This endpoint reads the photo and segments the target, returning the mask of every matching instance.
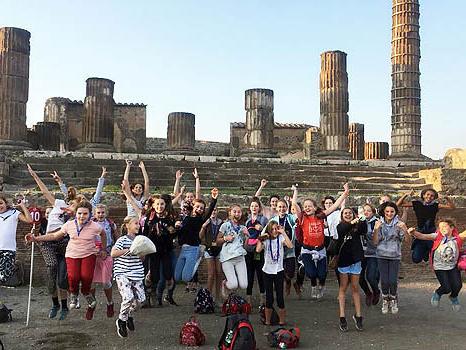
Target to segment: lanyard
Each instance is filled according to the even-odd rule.
[[[84,227],[89,221],[89,219],[85,222],[83,224],[80,228],[77,221],[77,219],[74,219],[75,224],[78,237],[79,237],[80,234]]]

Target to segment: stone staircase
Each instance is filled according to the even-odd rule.
[[[301,194],[335,194],[340,191],[344,182],[349,181],[353,195],[367,196],[385,193],[398,193],[414,189],[419,190],[431,186],[418,176],[419,169],[428,166],[421,164],[398,166],[367,165],[369,163],[349,161],[308,161],[294,162],[274,160],[210,157],[156,156],[140,155],[144,161],[151,180],[151,191],[172,192],[176,169],[186,172],[181,182],[191,191],[194,187],[194,179],[191,174],[193,167],[197,167],[203,189],[218,187],[222,193],[251,195],[255,192],[262,178],[266,178],[269,182],[263,194],[282,193],[289,192],[291,184],[298,183]],[[6,190],[22,190],[35,187],[35,183],[27,171],[26,165],[28,162],[48,186],[56,186],[49,174],[55,169],[67,185],[73,185],[81,189],[95,187],[103,165],[107,168],[108,174],[106,184],[106,191],[118,191],[125,167],[124,155],[113,156],[92,158],[87,155],[80,156],[76,154],[67,156],[57,153],[53,156],[45,156],[41,153],[27,152],[21,156],[9,159],[9,173],[4,178]],[[141,171],[137,166],[138,161],[134,159],[130,177],[130,183],[142,181]]]

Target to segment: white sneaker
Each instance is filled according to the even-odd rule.
[[[390,306],[390,300],[388,295],[382,295],[382,310],[381,308],[382,314],[387,314],[389,310]]]
[[[77,298],[76,308],[75,306],[76,309],[80,309],[81,305],[80,307],[80,303],[79,296]]]
[[[313,299],[317,299],[318,292],[317,290],[317,286],[312,286],[311,289],[311,298]]]
[[[77,295],[73,294],[70,294],[70,299],[69,308],[72,309],[76,309],[79,302]]]
[[[323,298],[324,294],[325,288],[324,286],[318,286],[318,287],[316,295],[316,299],[320,299]]]
[[[391,313],[393,314],[397,314],[399,310],[398,309],[398,305],[397,296],[390,296],[390,305]]]

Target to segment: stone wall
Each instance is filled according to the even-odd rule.
[[[217,142],[196,140],[195,143],[195,150],[202,156],[229,156],[230,150],[230,144],[228,143]],[[160,154],[164,152],[167,148],[167,140],[164,138],[158,138],[148,137],[146,140],[146,154]]]
[[[431,183],[436,191],[440,192],[447,195],[466,196],[466,169],[456,169],[438,168],[433,169],[427,169],[419,171],[419,177],[424,178],[427,183]]]
[[[273,132],[274,138],[274,148],[273,150],[279,153],[286,153],[299,151],[303,151],[303,146],[305,139],[306,131],[310,128],[317,128],[311,125],[303,124],[275,123]],[[237,156],[241,153],[240,150],[246,148],[245,136],[246,132],[245,123],[240,122],[230,123],[230,156]]]

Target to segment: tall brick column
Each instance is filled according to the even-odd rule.
[[[173,112],[168,115],[167,140],[167,149],[164,153],[171,154],[196,154],[195,147],[195,115],[191,113],[181,112]]]
[[[419,0],[392,0],[392,46],[391,50],[392,80],[391,102],[392,108],[391,126],[392,124],[391,139],[392,152],[390,158],[412,158],[417,159],[422,158],[421,151],[421,105],[420,72],[419,68],[420,58],[419,14]]]
[[[349,144],[349,150],[353,160],[360,160],[364,159],[364,124],[356,123],[349,123],[349,139],[348,137]]]
[[[273,151],[274,141],[274,137],[273,133],[274,129],[274,95],[273,90],[267,89],[250,89],[245,91],[246,128],[245,142],[246,148],[241,151],[242,154],[251,156],[264,157],[277,157],[276,152]]]
[[[333,158],[350,158],[348,142],[349,124],[348,112],[349,108],[348,77],[346,67],[346,53],[339,51],[328,51],[321,54],[320,91],[320,129],[322,137],[322,150],[318,155],[322,157]]]
[[[92,152],[110,152],[114,151],[113,141],[114,135],[114,127],[113,108],[114,102],[113,98],[114,86],[115,83],[111,80],[102,78],[88,78],[86,81],[86,96],[84,102],[83,144],[81,145],[80,150]]]
[[[29,75],[30,33],[23,29],[8,27],[0,28],[0,149],[7,150],[15,150],[32,148],[27,141],[26,110],[26,106],[28,99]]]

